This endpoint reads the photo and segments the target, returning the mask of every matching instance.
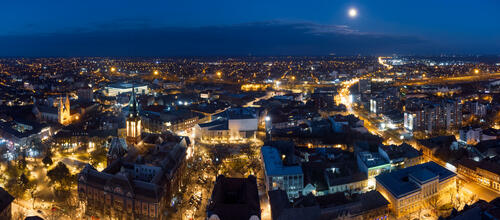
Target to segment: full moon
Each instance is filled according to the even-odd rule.
[[[349,9],[348,13],[349,17],[353,18],[357,16],[358,12],[357,10],[358,9],[352,8],[350,9]]]

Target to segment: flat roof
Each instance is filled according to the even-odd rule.
[[[388,161],[384,158],[378,153],[377,153],[365,151],[363,152],[358,153],[358,156],[365,165],[369,168],[371,168],[386,165],[390,165],[389,161]]]
[[[394,197],[399,198],[410,194],[416,192],[420,190],[420,185],[416,182],[425,183],[438,178],[440,183],[444,181],[455,176],[455,173],[439,165],[434,162],[429,162],[427,163],[421,164],[399,170],[389,173],[385,173],[381,174],[376,177],[377,184],[380,184],[386,188]]]
[[[303,175],[302,167],[298,165],[294,166],[284,166],[282,161],[281,156],[276,148],[269,146],[263,146],[262,148],[261,146],[261,151],[263,158],[267,175],[270,176],[293,175]]]
[[[13,202],[14,198],[12,195],[11,195],[1,187],[0,188],[0,212],[2,212]]]
[[[136,87],[148,86],[145,84],[128,83],[123,83],[117,82],[119,83],[113,83],[106,86],[107,87],[123,89],[129,89],[135,86]]]

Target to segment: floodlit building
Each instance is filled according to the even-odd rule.
[[[128,143],[132,144],[136,144],[140,141],[141,137],[142,129],[141,118],[139,115],[139,105],[136,98],[135,94],[135,90],[132,90],[132,95],[130,99],[129,106],[130,109],[129,114],[126,120],[126,139]]]
[[[60,97],[58,98],[59,102],[57,104],[53,104],[58,107],[43,105],[35,105],[32,111],[39,120],[52,123],[58,123],[62,125],[68,125],[78,120],[81,116],[81,112],[79,112],[79,109],[71,109],[70,101],[68,95],[66,95],[65,98]]]
[[[452,193],[456,191],[456,174],[449,170],[433,162],[430,162],[379,175],[376,177],[376,190],[380,192],[390,203],[391,211],[398,217],[405,216],[410,213],[415,212],[425,205],[431,199],[435,199],[439,196],[444,195],[448,193]]]
[[[123,83],[114,83],[109,85],[104,88],[104,94],[107,96],[116,96],[123,93],[127,93],[132,92],[132,89],[141,94],[148,94],[149,92],[148,86],[144,84]]]
[[[254,108],[230,108],[225,111],[212,116],[213,121],[195,126],[195,135],[202,140],[209,141],[215,140],[220,141],[224,141],[248,139],[252,139],[256,137],[256,133],[258,129],[258,118]]]
[[[462,159],[458,162],[457,171],[460,174],[467,177],[472,180],[497,192],[500,192],[500,165],[498,161],[500,158],[496,157],[491,159],[485,159],[479,162],[466,158]]]
[[[184,138],[164,134],[166,135],[147,136],[154,143],[160,143],[150,146],[145,144],[143,147],[147,148],[145,153],[139,155],[128,153],[109,164],[104,170],[100,171],[88,164],[78,175],[78,192],[80,201],[84,203],[85,215],[88,217],[104,218],[109,217],[113,219],[139,219],[158,220],[167,219],[162,210],[170,206],[175,193],[180,189],[181,180],[181,176],[184,171],[187,148],[188,141]]]

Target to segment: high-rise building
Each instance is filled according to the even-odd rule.
[[[460,128],[462,124],[462,106],[458,100],[447,99],[438,101],[429,101],[421,99],[417,100],[412,100],[412,103],[406,103],[404,115],[404,127],[410,131],[422,131],[429,134],[433,134],[439,131],[446,130],[454,130]]]
[[[359,80],[358,86],[358,90],[360,94],[367,94],[371,93],[371,80],[369,79],[361,79],[363,80]]]

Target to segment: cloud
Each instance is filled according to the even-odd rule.
[[[326,25],[302,22],[295,23],[275,21],[222,26],[186,27],[153,27],[150,21],[117,21],[116,23],[102,24],[96,24],[89,28],[75,28],[53,33],[10,36],[0,36],[0,56],[215,56],[222,55],[227,56],[250,55],[326,55],[332,53],[344,55],[365,54],[413,53],[421,51],[431,42],[415,37],[365,33],[355,30],[343,25]]]

